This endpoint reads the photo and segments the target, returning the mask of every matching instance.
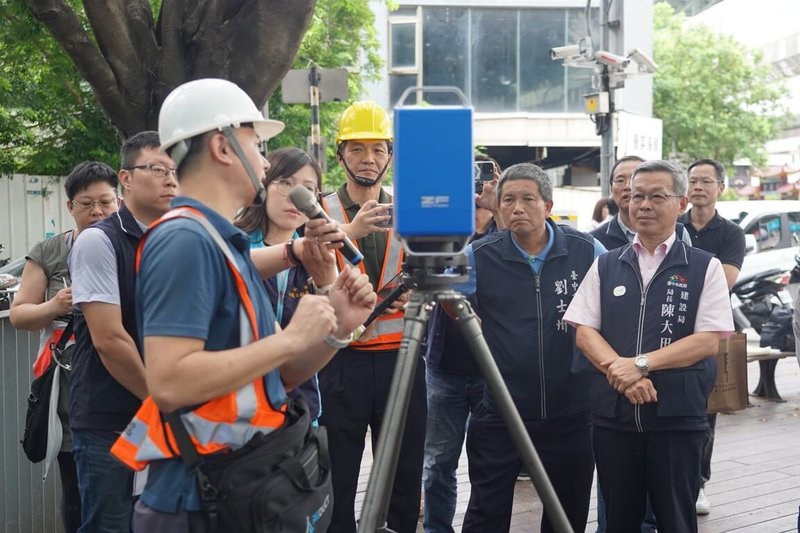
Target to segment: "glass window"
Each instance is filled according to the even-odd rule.
[[[469,50],[469,13],[467,8],[436,7],[423,9],[422,48],[424,56],[422,68],[424,86],[456,86],[469,95],[467,80]],[[434,105],[452,104],[461,104],[448,94],[426,93],[423,98]]]
[[[791,235],[791,245],[794,246],[800,245],[800,212],[787,212],[788,224],[788,228]]]
[[[565,108],[565,92],[566,70],[559,61],[550,60],[549,50],[554,47],[565,45],[565,37],[566,11],[559,9],[542,9],[540,10],[520,10],[520,54],[522,59],[520,63],[520,86],[519,107],[520,111],[539,112],[563,112]]]
[[[472,9],[471,45],[472,56],[471,67],[471,95],[472,103],[477,111],[491,112],[496,111],[512,111],[517,109],[517,46],[518,10],[504,9]]]
[[[584,112],[584,96],[595,91],[592,87],[592,77],[594,70],[590,68],[580,68],[568,67],[567,72],[567,89],[566,93],[567,105],[566,112]],[[567,23],[565,44],[574,44],[586,35],[585,9],[571,9],[566,11]],[[600,39],[599,10],[595,8],[590,10],[592,36],[595,48],[599,47]]]
[[[417,74],[392,74],[390,77],[390,104],[393,108],[398,100],[406,89],[417,85]],[[406,104],[412,104],[416,103],[415,96],[411,95],[406,101]]]
[[[746,232],[754,235],[758,244],[758,250],[759,252],[777,247],[780,243],[781,237],[781,220],[780,215],[768,215],[761,218],[749,226]]]
[[[391,69],[416,68],[416,22],[403,22],[401,23],[391,23]]]

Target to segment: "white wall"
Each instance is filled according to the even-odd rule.
[[[74,222],[66,207],[67,198],[63,188],[63,178],[11,175],[0,176],[0,242],[6,246],[2,257],[16,258],[25,255],[34,244],[44,239],[74,227]]]

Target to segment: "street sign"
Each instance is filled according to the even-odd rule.
[[[316,69],[319,76],[319,88],[320,102],[348,101],[348,73],[346,68],[336,68],[334,69]],[[310,69],[294,69],[289,71],[283,79],[281,85],[283,102],[289,104],[310,104]]]

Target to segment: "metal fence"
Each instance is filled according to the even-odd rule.
[[[39,332],[17,331],[10,323],[7,311],[1,311],[0,317],[0,412],[3,418],[0,427],[0,533],[38,533],[63,532],[60,516],[60,483],[57,465],[53,466],[47,480],[42,482],[43,465],[30,463],[24,455],[20,444],[27,404],[27,398],[32,377],[31,367],[39,342]]]

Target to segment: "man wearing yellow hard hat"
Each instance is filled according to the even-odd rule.
[[[405,297],[397,301],[369,327],[366,334],[340,351],[319,374],[323,408],[321,424],[327,427],[331,456],[336,458],[333,467],[334,509],[330,531],[349,533],[356,530],[353,508],[367,427],[371,428],[374,445],[382,421],[403,331]],[[365,257],[359,268],[366,273],[379,294],[390,292],[401,269],[403,251],[391,228],[391,197],[381,186],[392,160],[393,136],[390,120],[385,110],[372,101],[359,101],[347,108],[341,117],[337,139],[337,158],[347,177],[345,184],[323,199],[323,205],[331,217],[340,223]],[[419,510],[426,417],[426,402],[424,364],[420,362],[417,368],[387,519],[389,528],[399,533],[415,533]],[[340,266],[345,263],[339,255]]]

